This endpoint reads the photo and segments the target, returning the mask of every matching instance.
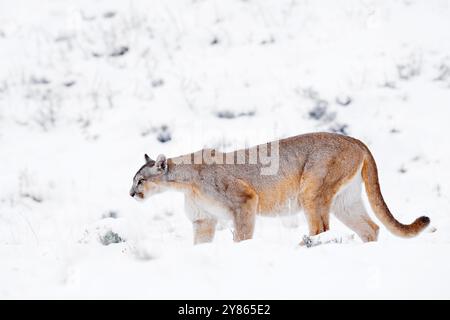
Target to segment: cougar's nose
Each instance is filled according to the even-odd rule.
[[[131,197],[134,197],[136,193],[134,190],[130,190],[129,194],[130,194]]]

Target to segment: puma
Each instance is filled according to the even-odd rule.
[[[430,224],[430,219],[424,216],[417,218],[412,224],[401,224],[391,213],[383,199],[380,188],[375,160],[366,145],[357,139],[337,134],[327,133],[309,133],[227,153],[223,153],[207,148],[194,153],[168,159],[163,155],[159,155],[155,161],[145,154],[145,163],[134,176],[130,195],[139,200],[166,190],[177,190],[185,193],[185,211],[193,224],[195,244],[213,241],[217,221],[223,218],[232,219],[234,226],[233,237],[235,241],[251,239],[254,231],[256,215],[275,216],[304,210],[307,219],[310,237],[329,230],[330,211],[365,242],[377,240],[379,228],[371,219],[367,213],[361,197],[361,186],[363,182],[372,209],[378,219],[394,235],[407,238],[415,236]],[[269,146],[271,155],[276,155],[272,160],[277,162],[276,170],[271,174],[263,173],[263,169],[267,169],[267,160],[267,155],[261,154]]]

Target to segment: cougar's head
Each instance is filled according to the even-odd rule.
[[[164,179],[164,176],[167,172],[167,158],[163,155],[159,155],[156,161],[151,159],[146,153],[145,158],[146,163],[138,170],[133,179],[133,183],[132,187],[130,191],[130,196],[138,200],[142,200],[160,192],[163,191],[162,188],[161,183]]]

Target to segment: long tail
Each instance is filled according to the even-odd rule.
[[[372,209],[377,217],[390,232],[400,237],[410,238],[415,236],[428,226],[430,222],[429,218],[425,216],[422,216],[416,219],[413,223],[406,225],[399,222],[391,213],[385,202],[381,193],[378,177],[377,167],[374,159],[367,147],[365,147],[366,151],[362,169],[362,177],[364,182],[367,195]]]

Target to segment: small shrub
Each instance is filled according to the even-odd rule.
[[[165,143],[171,140],[172,139],[171,134],[169,129],[166,125],[162,125],[164,126],[161,126],[160,131],[157,136],[157,140],[162,143]]]
[[[46,85],[51,83],[51,81],[44,77],[38,77],[32,76],[30,80],[30,83],[34,85]]]
[[[348,131],[347,131],[349,126],[346,124],[335,124],[335,125],[329,128],[330,132],[342,134],[344,135],[348,135]]]
[[[220,41],[219,40],[217,37],[215,37],[211,40],[210,45],[215,45],[219,44]]]
[[[106,246],[111,244],[114,243],[119,243],[124,242],[126,241],[122,238],[120,236],[118,233],[114,232],[111,230],[109,230],[103,235],[99,237],[99,241],[104,245]]]
[[[351,97],[347,96],[337,96],[336,99],[336,103],[342,106],[347,106],[352,103],[352,101]]]
[[[103,220],[104,219],[109,218],[117,219],[118,217],[118,213],[116,211],[112,210],[111,210],[107,212],[102,215]]]
[[[129,48],[125,46],[120,46],[120,47],[113,50],[110,54],[111,57],[116,57],[125,55],[129,50]]]
[[[449,66],[444,63],[442,63],[439,67],[438,69],[439,75],[433,80],[438,81],[444,81],[450,78],[450,66]]]
[[[398,170],[399,173],[404,174],[408,171],[407,170],[405,166],[403,164]]]
[[[228,110],[224,110],[216,112],[216,116],[219,118],[224,119],[234,119],[240,117],[250,117],[255,115],[255,111],[251,111],[236,113],[233,112]]]
[[[327,111],[327,104],[323,103],[318,103],[308,112],[309,117],[315,120],[319,120],[323,118],[325,115]]]
[[[151,84],[154,88],[163,86],[164,84],[164,80],[162,79],[154,79],[156,80],[152,80]]]
[[[113,18],[116,14],[116,12],[112,11],[108,11],[103,14],[103,18],[109,19],[107,18]]]

